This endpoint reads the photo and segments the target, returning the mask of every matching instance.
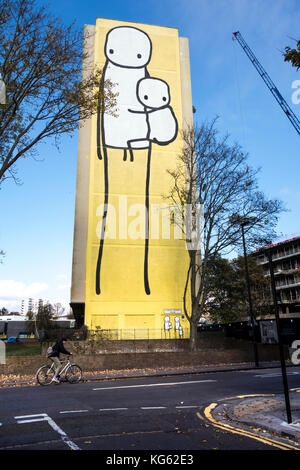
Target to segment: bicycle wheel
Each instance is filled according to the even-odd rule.
[[[77,383],[81,380],[82,376],[82,370],[79,366],[75,364],[72,364],[67,368],[65,376],[66,380],[70,383]]]
[[[54,376],[55,372],[51,366],[45,365],[44,365],[37,371],[36,378],[37,382],[41,385],[48,385],[51,383]]]

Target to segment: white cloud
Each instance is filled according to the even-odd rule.
[[[58,274],[56,277],[57,279],[62,280],[67,280],[67,278],[68,278],[66,274]]]
[[[20,304],[20,300],[12,301],[8,300],[4,300],[0,299],[0,308],[6,308],[9,312],[13,311],[14,312],[20,312],[20,309],[21,305]]]
[[[0,280],[0,308],[4,307],[11,311],[20,311],[21,307],[21,300],[25,300],[31,297],[34,298],[38,297],[41,292],[48,290],[48,284],[39,282],[35,282],[27,285],[23,282],[11,280]]]
[[[58,290],[61,290],[70,289],[70,287],[71,287],[69,283],[65,284],[62,284],[58,286]]]
[[[8,300],[11,301],[31,297],[35,297],[42,292],[48,289],[48,285],[46,283],[36,282],[27,285],[23,282],[16,281],[12,280],[0,280],[0,301]]]

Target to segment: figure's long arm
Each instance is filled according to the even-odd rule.
[[[129,112],[133,113],[142,114],[146,114],[146,111],[140,111],[128,109]]]

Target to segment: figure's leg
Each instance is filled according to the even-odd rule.
[[[101,143],[101,134],[102,136],[102,150],[103,148],[103,135],[104,131],[103,126],[103,114],[102,110],[104,105],[103,100],[103,98],[99,98],[98,102],[97,113],[97,155],[100,160],[102,160]],[[100,84],[100,87],[104,85]]]
[[[133,139],[126,142],[130,153],[130,161],[134,162],[134,158],[133,149],[141,150],[142,149],[148,149],[150,144],[150,141],[147,139]]]
[[[105,189],[104,206],[102,223],[100,243],[98,257],[96,271],[96,293],[98,296],[101,292],[100,281],[100,276],[101,266],[103,251],[105,232],[108,207],[108,193],[109,189],[108,180],[108,163],[107,148],[103,146],[104,168],[104,183]]]
[[[96,293],[98,296],[101,292],[100,283],[100,275],[102,258],[107,215],[108,195],[109,188],[108,181],[108,162],[107,149],[105,139],[104,112],[104,98],[102,93],[102,97],[98,100],[98,115],[97,138],[97,154],[99,159],[102,160],[102,156],[103,153],[104,169],[104,183],[105,189],[104,206],[102,223],[101,236],[98,257],[96,269]],[[108,62],[106,61],[103,71],[103,73],[100,85],[100,89],[103,88],[104,82],[105,72]],[[101,142],[102,144],[102,154],[101,153]]]
[[[131,143],[135,141],[127,141],[127,145],[129,150],[130,156],[130,161],[133,162],[134,160],[134,156],[132,148]]]
[[[127,151],[124,147],[123,156],[123,161],[126,161],[127,159]]]
[[[150,293],[149,281],[148,266],[149,243],[149,195],[150,175],[151,153],[152,147],[150,142],[149,144],[147,160],[146,180],[145,203],[146,210],[145,221],[145,244],[144,267],[144,281],[145,291],[148,296]]]

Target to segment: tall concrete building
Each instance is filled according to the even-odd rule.
[[[102,82],[109,80],[113,85],[116,101],[116,112],[112,115],[105,111],[105,102],[99,101],[98,113],[82,124],[79,134],[71,299],[71,306],[78,323],[84,323],[91,329],[99,328],[107,330],[121,332],[123,338],[132,337],[132,330],[139,337],[156,338],[188,335],[189,325],[183,313],[183,295],[189,260],[185,240],[176,235],[174,226],[168,227],[167,218],[171,219],[171,208],[166,206],[165,196],[171,193],[172,179],[167,171],[174,169],[178,163],[177,157],[183,147],[182,130],[193,123],[193,117],[188,40],[179,36],[177,28],[173,28],[97,18],[95,25],[85,25],[85,51],[88,55],[83,65],[83,75],[100,66],[103,70]]]
[[[300,316],[300,236],[298,236],[273,245],[272,244],[271,250],[274,270],[277,298],[281,316],[282,315],[287,316],[287,315]],[[257,260],[263,267],[265,271],[265,275],[269,277],[269,266],[268,259],[263,248],[255,253]]]

